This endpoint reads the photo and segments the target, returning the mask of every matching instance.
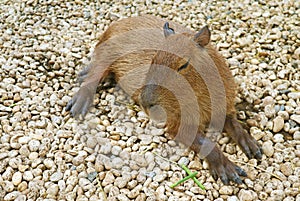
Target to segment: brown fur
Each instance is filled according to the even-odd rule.
[[[236,87],[230,71],[224,59],[210,43],[210,33],[207,27],[197,33],[187,29],[176,23],[165,24],[166,20],[152,16],[142,16],[123,19],[113,23],[101,36],[95,49],[90,66],[80,74],[82,82],[81,88],[69,103],[66,109],[71,111],[72,116],[85,115],[91,103],[98,84],[110,73],[114,73],[116,80],[121,86],[148,113],[155,104],[163,107],[167,115],[166,123],[169,133],[205,157],[209,163],[213,177],[220,177],[225,184],[231,180],[241,184],[239,175],[246,176],[245,172],[226,158],[213,142],[204,136],[204,131],[210,124],[214,128],[222,128],[225,122],[225,129],[249,157],[254,156],[260,159],[261,153],[258,144],[251,136],[242,129],[236,118],[236,113],[234,105],[234,99],[236,95]],[[154,86],[152,82],[173,86],[169,90],[161,86]],[[175,73],[168,73],[156,66],[166,66]],[[196,128],[196,135],[186,132],[192,130]],[[177,134],[181,128],[184,128],[182,133]],[[188,60],[188,65],[184,66]],[[182,114],[184,108],[186,112]],[[180,69],[181,65],[185,67]]]

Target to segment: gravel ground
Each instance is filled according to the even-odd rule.
[[[139,201],[146,200],[207,200],[269,200],[300,201],[300,100],[300,2],[296,0],[272,1],[201,1],[176,2],[168,1],[132,1],[126,0],[113,2],[109,1],[98,2],[76,0],[72,1],[55,0],[41,1],[2,0],[0,8],[0,138],[0,200],[135,200]],[[214,181],[209,174],[207,163],[199,160],[197,156],[183,146],[167,139],[162,125],[155,125],[118,87],[101,89],[95,99],[96,105],[82,122],[68,117],[63,108],[78,88],[76,81],[77,73],[86,66],[99,36],[111,22],[123,17],[139,15],[145,13],[161,16],[181,23],[195,30],[199,30],[203,25],[208,24],[212,31],[212,40],[227,59],[239,87],[237,101],[239,119],[249,126],[250,133],[261,143],[265,154],[260,162],[255,159],[248,160],[238,147],[224,134],[219,140],[220,147],[229,157],[248,172],[249,177],[244,180],[245,184],[224,186],[220,181]],[[183,162],[193,171],[199,171],[197,177],[207,189],[202,191],[191,179],[172,190],[169,185],[186,176],[185,172],[179,167],[162,159],[154,153],[174,162]]]

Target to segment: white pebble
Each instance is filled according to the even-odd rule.
[[[4,198],[4,201],[11,201],[16,199],[21,193],[17,191],[13,191],[13,192],[6,194]]]
[[[6,192],[12,192],[14,189],[14,184],[12,182],[8,181],[3,181],[3,187]]]
[[[88,179],[84,178],[80,178],[79,181],[79,186],[81,186],[84,191],[90,190],[88,189],[91,187],[91,183]]]
[[[300,124],[300,115],[299,115],[294,114],[290,116],[290,119],[294,121],[299,124]]]
[[[239,193],[238,192],[238,197],[240,200],[249,201],[255,200],[257,197],[256,193],[255,192],[251,190],[247,190],[241,189]]]
[[[112,159],[112,166],[117,169],[121,169],[123,167],[124,163],[124,162],[121,158],[117,157],[116,157]]]
[[[18,140],[20,144],[26,144],[32,139],[28,136],[22,136],[24,137],[20,137]]]
[[[66,188],[66,184],[64,180],[59,180],[58,183],[59,191],[64,192]]]
[[[30,140],[28,144],[29,146],[29,150],[33,152],[38,151],[40,145],[40,141],[36,140],[31,140],[31,142]]]
[[[229,196],[227,199],[227,201],[239,201],[239,200],[237,196]]]
[[[269,140],[269,141],[264,142],[262,146],[263,153],[267,156],[269,157],[273,156],[274,152],[274,149],[272,141]]]
[[[232,186],[222,186],[219,191],[221,193],[219,194],[228,195],[232,195],[233,191],[233,190]]]
[[[27,181],[31,181],[34,177],[31,171],[25,171],[23,175],[23,179]]]
[[[104,187],[105,186],[106,186],[113,183],[115,180],[115,178],[113,174],[111,173],[113,172],[107,172],[104,179],[102,183]]]
[[[22,180],[22,173],[20,172],[15,172],[12,177],[12,183],[16,186],[20,184]]]
[[[50,179],[52,182],[56,182],[62,179],[63,177],[63,173],[61,172],[57,172],[53,173],[50,177]]]
[[[295,100],[300,98],[300,92],[290,92],[289,94],[288,92],[288,97]]]
[[[49,198],[50,198],[54,199],[58,193],[59,192],[59,188],[57,184],[53,184],[49,186],[46,192],[48,194]]]
[[[300,140],[300,131],[296,131],[293,135],[293,139],[296,140]]]
[[[285,141],[284,138],[285,137],[281,134],[275,134],[273,138],[274,140],[274,142],[279,143],[281,143]]]

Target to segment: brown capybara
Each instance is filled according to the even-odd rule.
[[[168,23],[165,19],[152,16],[141,16],[122,19],[111,24],[106,31],[102,34],[96,47],[89,66],[79,74],[81,83],[81,87],[68,104],[66,108],[75,117],[86,114],[91,104],[99,82],[103,81],[108,75],[113,74],[116,81],[142,108],[153,120],[165,122],[168,133],[175,139],[187,145],[208,161],[211,173],[214,179],[220,178],[223,183],[227,184],[231,181],[242,183],[240,176],[246,176],[245,172],[226,157],[212,140],[216,135],[224,130],[231,136],[249,158],[261,158],[262,152],[256,140],[244,130],[237,120],[234,104],[236,93],[236,87],[231,73],[224,59],[210,43],[210,31],[206,26],[197,33],[185,28],[181,25],[173,22]]]

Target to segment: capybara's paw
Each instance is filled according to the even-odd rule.
[[[261,148],[257,141],[249,134],[245,132],[242,136],[239,137],[237,142],[239,146],[243,151],[249,159],[252,158],[261,159],[262,157],[262,153],[263,153]]]
[[[242,126],[238,121],[236,118],[232,118],[228,117],[226,119],[225,128],[226,130],[231,136],[243,151],[249,159],[255,157],[253,158],[261,159],[262,157],[262,152],[261,148],[258,143],[249,133],[244,130]]]
[[[81,116],[84,117],[88,111],[92,103],[94,94],[95,93],[94,90],[90,89],[89,88],[89,87],[84,86],[80,88],[80,89],[68,103],[66,107],[66,111],[70,111],[70,112],[73,117],[78,117],[79,115],[83,115]]]
[[[220,178],[222,182],[226,185],[228,185],[230,181],[232,181],[238,184],[242,184],[243,183],[241,178],[239,177],[241,176],[246,177],[247,175],[245,171],[243,169],[236,165],[224,156],[224,157],[222,160],[213,162],[214,163],[209,163],[210,167],[210,172],[213,178],[216,180],[219,178]]]

